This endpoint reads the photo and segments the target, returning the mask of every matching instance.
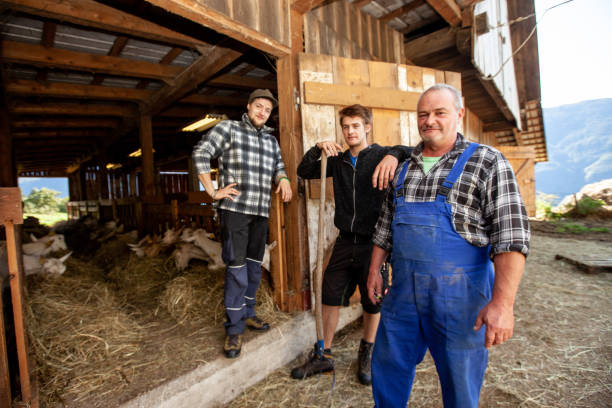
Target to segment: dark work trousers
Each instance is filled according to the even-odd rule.
[[[259,216],[250,215],[224,210],[220,210],[222,233],[222,257],[226,265],[224,304],[226,312],[226,319],[225,326],[227,334],[240,334],[244,332],[247,318],[255,315],[255,296],[260,283],[261,275],[261,263],[264,255],[268,224],[268,218]]]

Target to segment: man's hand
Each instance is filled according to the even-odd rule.
[[[480,330],[483,324],[486,325],[485,340],[485,346],[487,349],[494,345],[498,345],[503,343],[507,340],[511,338],[513,334],[514,322],[513,308],[511,305],[510,307],[497,303],[490,302],[480,311],[477,317],[474,328],[475,331]]]
[[[215,191],[213,195],[213,201],[217,201],[223,199],[223,198],[227,198],[233,201],[233,197],[238,195],[240,194],[238,190],[234,188],[237,184],[238,183],[231,183]]]
[[[278,184],[276,191],[277,194],[281,193],[281,197],[283,201],[284,202],[288,202],[291,200],[292,196],[292,192],[289,180],[285,178],[282,178]]]
[[[372,184],[373,188],[377,188],[380,190],[386,189],[393,180],[398,163],[398,159],[391,155],[386,155],[379,163],[375,169],[372,178]]]
[[[328,141],[324,141],[316,144],[316,145],[320,150],[324,151],[327,157],[336,156],[340,153],[342,152],[342,146],[335,142]]]
[[[368,277],[367,284],[367,289],[368,293],[367,294],[372,304],[375,305],[381,302],[381,299],[376,296],[381,296],[382,290],[382,277],[379,269],[378,271],[375,270],[370,270]]]

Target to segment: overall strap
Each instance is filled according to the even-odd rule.
[[[403,197],[403,187],[407,171],[409,165],[410,159],[407,159],[405,163],[402,167],[400,174],[399,174],[395,188],[395,191],[394,198],[397,206],[397,202],[400,197]]]
[[[468,161],[479,146],[479,143],[470,143],[461,155],[460,155],[455,164],[440,187],[436,197],[436,201],[440,201],[445,202],[447,198],[448,194],[452,188],[454,184],[462,173],[466,163]]]

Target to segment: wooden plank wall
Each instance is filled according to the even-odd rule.
[[[466,138],[471,141],[483,144],[489,144],[484,141],[482,129],[482,122],[479,117],[466,107],[465,110],[465,114],[463,122],[463,133]]]
[[[357,59],[374,60],[397,63],[404,63],[404,55],[402,34],[379,20],[357,9],[346,0],[341,0],[328,3],[311,11],[304,16],[304,49],[306,53],[329,55]]]
[[[290,36],[291,36],[289,19],[290,19],[289,7],[290,0],[259,0],[255,1],[245,0],[200,0],[199,2],[208,7],[225,15],[230,18],[251,28],[287,46],[291,44]]]

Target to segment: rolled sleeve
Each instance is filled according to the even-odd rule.
[[[491,220],[490,238],[491,250],[491,257],[504,252],[519,252],[526,256],[529,252],[530,231],[528,218],[525,207],[520,194],[514,173],[510,165],[500,153],[494,171],[487,182],[487,200],[485,217]]]

